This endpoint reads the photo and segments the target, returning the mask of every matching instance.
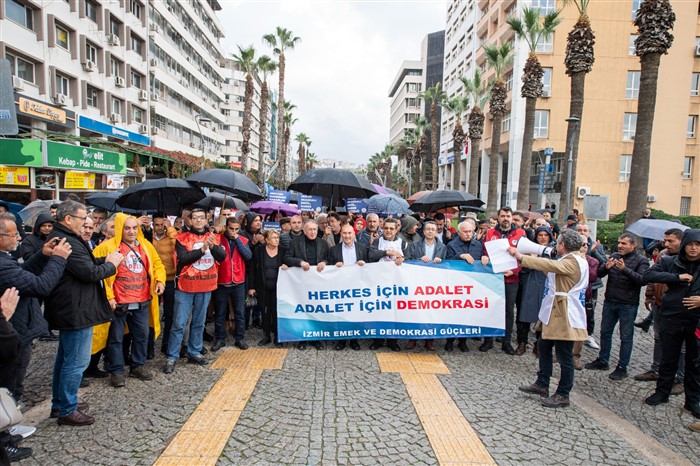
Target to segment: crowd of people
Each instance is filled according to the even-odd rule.
[[[619,323],[620,348],[610,380],[626,379],[633,348],[635,321],[642,294],[654,328],[654,354],[649,371],[634,377],[638,381],[656,381],[656,390],[644,401],[651,406],[667,402],[671,395],[685,393],[685,408],[700,419],[700,379],[698,356],[700,305],[700,230],[668,230],[652,266],[633,235],[625,232],[618,239],[616,252],[608,255],[599,241],[593,241],[588,223],[575,211],[560,229],[548,213],[537,219],[503,206],[495,217],[479,220],[473,213],[459,218],[455,229],[445,214],[392,216],[304,212],[287,218],[276,212],[266,217],[254,212],[209,211],[199,207],[185,207],[176,219],[160,213],[136,217],[89,207],[70,199],[36,218],[33,229],[22,238],[21,224],[11,213],[0,212],[0,343],[0,386],[8,388],[20,404],[35,338],[57,338],[50,414],[60,425],[83,426],[96,422],[77,392],[93,378],[107,378],[114,388],[124,387],[129,376],[146,382],[154,379],[148,361],[154,358],[158,339],[165,361],[161,371],[171,375],[180,361],[203,366],[209,363],[206,353],[219,351],[230,343],[242,351],[250,348],[245,334],[251,325],[264,331],[258,346],[282,346],[277,333],[277,283],[279,271],[292,267],[322,272],[325,267],[363,266],[370,262],[390,261],[399,266],[406,260],[438,263],[447,260],[489,264],[485,242],[506,238],[518,267],[503,273],[505,289],[505,335],[500,338],[483,338],[478,351],[489,352],[497,341],[506,355],[523,356],[531,349],[540,361],[536,382],[518,389],[541,396],[544,407],[567,407],[576,369],[609,370],[614,330]],[[19,425],[0,433],[1,454],[11,461],[29,456],[32,450],[17,445],[36,429]],[[373,339],[367,345],[371,351],[385,346],[391,351],[414,350],[417,340]],[[598,343],[594,335],[596,305],[603,278],[607,278]],[[541,258],[522,253],[517,246],[523,237],[547,249]],[[554,351],[562,374],[555,394],[549,396]],[[468,339],[446,339],[443,350],[469,352]],[[334,350],[362,350],[358,339],[330,342]],[[599,350],[597,358],[585,364],[580,360],[583,344]],[[324,350],[324,341],[299,341],[296,348]],[[426,351],[436,350],[434,339],[422,340]],[[213,336],[206,331],[207,315],[215,322]],[[263,220],[277,222],[279,229],[263,229]],[[697,421],[690,427],[700,431]]]

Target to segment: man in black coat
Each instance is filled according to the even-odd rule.
[[[296,238],[291,241],[290,246],[285,255],[284,262],[288,267],[300,267],[305,271],[310,270],[311,266],[316,266],[316,271],[321,272],[325,267],[329,257],[329,247],[327,242],[318,237],[318,223],[314,220],[308,220],[303,227],[304,236]],[[318,350],[323,350],[325,345],[320,341],[314,341],[310,343]],[[301,340],[296,347],[303,351],[307,346],[307,342]]]
[[[94,418],[82,412],[88,406],[78,402],[78,391],[83,372],[88,366],[90,360],[93,326],[111,321],[112,311],[105,294],[103,279],[116,274],[116,268],[124,258],[121,253],[116,252],[100,259],[95,259],[85,241],[81,238],[82,228],[87,216],[86,207],[80,203],[68,200],[61,203],[57,211],[57,221],[48,239],[56,238],[63,239],[70,244],[72,251],[57,287],[45,300],[45,316],[51,328],[60,330],[58,350],[54,368],[52,407],[51,415],[57,417],[59,424],[79,426],[88,425],[94,423]]]
[[[42,314],[38,299],[49,295],[58,282],[64,270],[67,258],[71,252],[71,246],[64,241],[54,240],[46,243],[21,265],[9,254],[17,249],[19,238],[14,217],[11,213],[0,213],[0,294],[11,288],[16,288],[20,295],[20,299],[14,314],[9,321],[20,336],[21,342],[20,355],[12,366],[0,366],[0,386],[7,388],[12,392],[16,400],[20,402],[23,392],[25,375],[30,361],[32,349],[32,341],[48,332],[48,326]]]

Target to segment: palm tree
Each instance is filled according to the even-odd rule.
[[[470,80],[465,77],[460,77],[464,87],[466,95],[473,104],[467,119],[468,123],[468,132],[471,146],[470,149],[470,170],[468,188],[468,192],[477,196],[479,191],[479,172],[481,156],[480,155],[480,143],[483,136],[484,123],[485,117],[482,110],[488,99],[490,94],[488,84],[482,81],[481,72],[477,68],[474,73],[474,77]]]
[[[263,190],[265,181],[264,174],[264,155],[266,150],[268,109],[269,105],[269,90],[267,82],[267,77],[276,70],[277,64],[268,55],[263,55],[258,59],[257,64],[258,70],[262,76],[261,97],[261,101],[259,117],[260,121],[259,142],[258,177],[258,186]]]
[[[570,100],[570,106],[569,115],[577,117],[580,121],[570,121],[567,129],[566,148],[571,148],[572,156],[572,162],[571,171],[568,167],[568,158],[565,158],[562,168],[562,186],[559,207],[559,222],[563,225],[565,217],[570,213],[566,211],[566,205],[573,205],[574,190],[571,188],[571,197],[567,199],[566,186],[575,186],[576,171],[578,156],[578,146],[580,133],[578,129],[583,121],[582,115],[584,99],[585,76],[591,71],[594,60],[594,52],[595,36],[590,24],[590,20],[587,11],[590,0],[565,0],[564,5],[573,2],[579,11],[579,18],[568,35],[565,59],[566,73],[571,77]],[[570,181],[568,177],[569,170],[573,176]]]
[[[425,190],[426,188],[426,181],[428,146],[427,135],[431,130],[431,124],[425,117],[421,116],[414,121],[414,132],[416,135],[418,140],[415,153],[418,157],[419,164],[415,166],[415,161],[413,162],[416,173],[415,174],[419,181],[416,191]]]
[[[542,80],[544,73],[536,53],[537,44],[542,40],[548,40],[553,33],[556,26],[562,22],[559,17],[560,9],[548,12],[540,22],[540,8],[523,7],[522,18],[512,17],[505,19],[518,38],[525,40],[530,51],[523,70],[521,96],[526,99],[524,130],[520,167],[517,208],[527,209],[529,202],[530,178],[536,104],[538,98],[542,96],[543,85]]]
[[[372,182],[376,184],[383,184],[382,181],[381,176],[383,172],[383,158],[381,153],[377,152],[371,156],[369,162],[367,166],[367,178]]]
[[[452,151],[454,155],[453,168],[453,174],[452,189],[461,190],[461,156],[464,150],[465,136],[462,125],[462,115],[469,103],[469,97],[465,95],[455,97],[444,102],[443,106],[449,111],[455,114],[455,124],[452,135],[453,141],[453,146]]]
[[[291,132],[291,126],[298,121],[290,111],[297,106],[293,105],[289,105],[290,109],[285,109],[283,120],[284,124],[283,148],[284,158],[289,152],[289,148]],[[286,186],[287,184],[286,176],[287,174],[286,170],[282,173],[282,177],[280,186]]]
[[[438,151],[439,143],[438,139],[439,131],[437,117],[437,106],[442,104],[446,97],[446,93],[440,89],[441,83],[439,82],[432,87],[428,88],[419,94],[419,97],[430,103],[430,109],[429,113],[431,126],[431,152],[432,166],[431,189],[437,189],[438,165]]]
[[[295,139],[299,144],[297,152],[298,156],[298,166],[299,174],[306,172],[306,167],[305,154],[308,147],[311,143],[310,138],[304,133],[299,133]]]
[[[489,156],[489,177],[487,211],[488,215],[495,215],[499,205],[498,198],[498,171],[500,160],[500,142],[502,118],[506,111],[506,103],[507,91],[503,75],[505,68],[513,61],[513,52],[511,44],[507,42],[500,46],[494,45],[483,45],[486,59],[494,70],[494,77],[491,86],[491,97],[489,103],[489,110],[493,117],[491,150]]]
[[[274,54],[278,57],[279,69],[278,102],[277,109],[278,113],[277,118],[278,129],[277,134],[281,135],[285,134],[284,121],[284,102],[286,57],[285,50],[293,50],[297,44],[301,41],[301,38],[293,35],[293,32],[278,26],[275,33],[263,35],[263,41],[273,48]],[[286,155],[278,143],[277,152],[278,166],[277,173],[278,185],[282,187],[285,176],[287,160]]]
[[[246,79],[244,99],[244,110],[242,128],[241,167],[242,173],[248,174],[248,159],[250,151],[250,135],[252,119],[252,111],[254,92],[253,74],[257,71],[257,63],[255,60],[255,50],[252,45],[245,49],[238,46],[238,54],[232,54],[233,60],[237,67],[246,74]]]
[[[635,54],[640,57],[641,67],[636,134],[634,142],[625,220],[625,227],[639,218],[640,214],[646,207],[648,189],[651,141],[656,100],[659,68],[661,56],[667,53],[673,42],[674,36],[670,31],[673,27],[676,19],[669,0],[646,0],[641,2],[634,22],[638,29],[639,35],[635,42]]]
[[[316,157],[315,153],[309,152],[306,157],[306,161],[307,165],[306,169],[308,170],[313,169],[316,163],[318,163],[318,159]]]
[[[391,188],[393,183],[392,180],[392,161],[391,157],[394,155],[396,150],[394,145],[386,144],[382,152],[383,162],[385,173],[385,187]]]

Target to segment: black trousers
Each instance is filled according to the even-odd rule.
[[[163,322],[164,324],[161,332],[162,338],[161,350],[164,352],[167,351],[168,340],[173,323],[174,309],[174,302],[175,286],[174,281],[166,281],[164,292],[162,296],[163,308]]]
[[[698,340],[694,333],[698,322],[686,321],[679,321],[661,317],[661,340],[662,348],[661,363],[659,369],[659,378],[657,382],[656,391],[668,397],[673,386],[678,368],[682,345],[685,341],[686,348],[684,385],[686,402],[691,405],[698,405],[700,401],[700,373],[696,364],[698,356]]]
[[[277,297],[276,288],[265,290],[265,297],[262,304],[262,324],[264,335],[268,337],[273,333],[277,339]]]
[[[505,293],[506,297],[505,314],[505,335],[503,339],[503,344],[511,343],[515,317],[515,303],[519,285],[516,281],[515,283],[505,283]],[[492,341],[494,338],[485,338],[484,341]]]
[[[18,356],[13,364],[4,365],[0,366],[0,386],[8,389],[17,401],[21,399],[24,387],[24,381],[31,357],[32,351],[32,343],[21,346]]]

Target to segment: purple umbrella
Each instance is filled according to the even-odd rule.
[[[295,215],[299,213],[298,207],[283,203],[275,201],[259,201],[250,205],[250,210],[256,212],[256,213],[267,214],[274,212],[279,211],[283,213],[288,216]]]

